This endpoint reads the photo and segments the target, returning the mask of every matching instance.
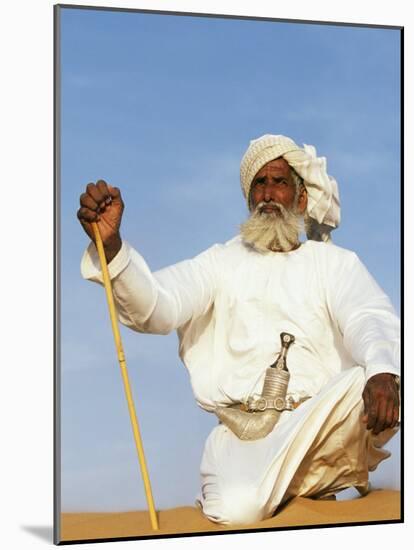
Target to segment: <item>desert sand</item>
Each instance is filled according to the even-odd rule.
[[[264,521],[246,526],[225,526],[215,524],[206,519],[196,507],[181,507],[159,511],[157,515],[160,529],[155,533],[151,528],[148,512],[142,511],[103,513],[63,513],[61,517],[61,541],[78,541],[132,537],[150,537],[156,535],[166,535],[186,533],[201,533],[215,531],[231,531],[246,529],[268,529],[309,525],[323,525],[349,523],[374,522],[401,519],[400,505],[401,501],[400,491],[384,490],[374,490],[364,497],[346,501],[316,501],[301,497],[295,498],[282,508],[275,516]]]

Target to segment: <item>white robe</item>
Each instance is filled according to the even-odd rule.
[[[259,253],[246,246],[237,237],[223,245],[215,245],[196,257],[152,273],[142,257],[124,241],[121,250],[108,266],[120,321],[135,331],[164,334],[176,329],[180,343],[180,356],[188,370],[197,403],[206,411],[213,411],[216,406],[242,402],[261,393],[265,370],[274,360],[280,348],[280,332],[289,332],[295,336],[295,343],[289,350],[287,360],[291,377],[287,394],[296,399],[306,396],[314,397],[293,412],[285,411],[272,433],[258,442],[242,442],[222,424],[214,429],[207,440],[201,468],[202,484],[198,502],[209,519],[223,523],[245,523],[271,515],[282,501],[292,494],[327,494],[351,485],[367,486],[367,466],[373,469],[388,453],[376,450],[371,436],[360,423],[362,389],[367,379],[381,371],[399,375],[399,322],[389,300],[354,253],[331,244],[307,241],[294,251],[286,253]],[[81,271],[84,278],[102,283],[98,257],[92,242],[82,258]],[[335,469],[341,474],[327,475],[325,456],[338,454],[338,447],[344,452],[344,443],[354,451],[347,451],[346,467]],[[335,438],[322,436],[351,418],[353,422],[338,445],[331,444]],[[383,441],[393,434],[383,432]],[[348,440],[351,432],[359,435]],[[314,459],[307,465],[306,456]]]

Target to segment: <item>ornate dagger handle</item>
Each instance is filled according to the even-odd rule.
[[[283,331],[280,335],[281,341],[281,350],[276,360],[270,367],[280,369],[278,370],[283,370],[287,371],[286,358],[288,350],[291,344],[295,341],[295,337],[293,335]]]

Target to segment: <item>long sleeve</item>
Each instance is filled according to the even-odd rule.
[[[130,328],[137,331],[158,334],[166,334],[182,326],[190,320],[205,313],[213,303],[216,289],[216,272],[215,257],[218,246],[214,246],[194,258],[152,273],[142,256],[124,240],[121,249],[108,266],[115,300],[120,321]],[[82,259],[81,269],[82,276],[86,279],[102,284],[102,276],[95,246],[91,242]]]
[[[343,337],[344,345],[357,363],[366,368],[366,380],[381,372],[388,372],[399,376],[400,370],[400,326],[399,321],[389,299],[381,289],[355,254],[348,252],[328,275],[328,297],[332,317]]]

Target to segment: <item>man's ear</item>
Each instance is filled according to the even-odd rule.
[[[305,212],[307,205],[308,200],[308,196],[307,191],[304,185],[303,185],[300,191],[297,209],[298,207],[298,213],[302,214]]]

